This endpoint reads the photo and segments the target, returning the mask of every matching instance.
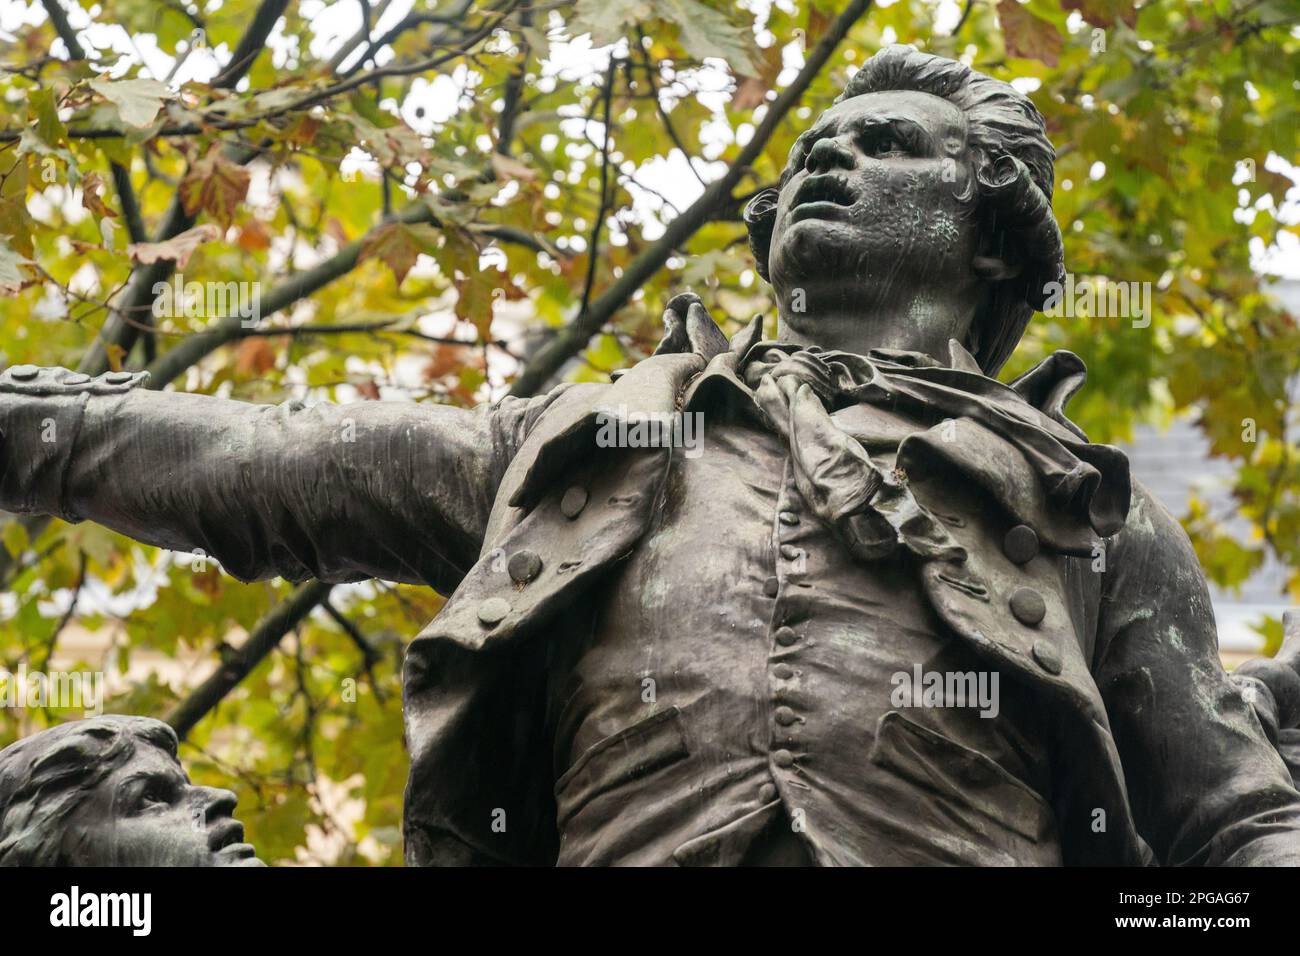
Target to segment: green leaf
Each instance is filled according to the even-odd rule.
[[[122,121],[128,125],[140,128],[148,127],[153,123],[162,107],[164,100],[172,96],[167,87],[156,80],[139,78],[123,80],[91,80],[89,86],[115,106]]]
[[[67,144],[67,130],[59,118],[56,97],[56,91],[52,88],[36,88],[29,93],[29,111],[35,121],[35,133],[45,144],[57,148]]]

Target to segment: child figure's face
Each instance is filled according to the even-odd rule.
[[[132,758],[103,779],[67,819],[66,855],[80,864],[123,866],[200,866],[261,865],[252,846],[243,841],[243,826],[232,817],[237,797],[229,791],[191,785],[178,761],[160,748],[141,742]]]

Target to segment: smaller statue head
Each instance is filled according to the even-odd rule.
[[[243,826],[232,817],[237,797],[228,791],[192,785],[177,758],[178,738],[170,726],[158,720],[133,716],[105,715],[58,725],[25,738],[0,751],[0,866],[195,866],[262,865],[251,846],[243,841]]]

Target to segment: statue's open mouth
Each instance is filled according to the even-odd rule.
[[[856,200],[853,192],[844,180],[838,176],[826,174],[809,176],[800,186],[796,192],[792,206],[791,215],[800,218],[816,217],[834,213],[853,206]]]
[[[208,839],[209,849],[215,852],[226,851],[227,855],[239,857],[246,856],[252,856],[255,852],[252,846],[244,842],[244,827],[239,821],[232,819],[227,819],[213,825],[209,830]]]

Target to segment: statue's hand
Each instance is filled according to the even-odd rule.
[[[110,371],[98,376],[92,376],[60,367],[43,367],[21,364],[8,367],[0,373],[0,393],[29,396],[56,396],[63,395],[78,396],[82,394],[108,395],[126,392],[147,380],[149,372]]]
[[[1275,657],[1253,659],[1236,668],[1232,674],[1232,678],[1254,709],[1269,738],[1277,744],[1280,732],[1300,728],[1300,611],[1291,610],[1284,614],[1285,640]]]

